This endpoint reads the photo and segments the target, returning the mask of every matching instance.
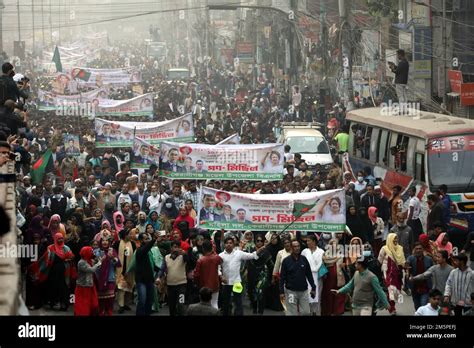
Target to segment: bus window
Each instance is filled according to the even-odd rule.
[[[370,159],[370,140],[372,132],[372,127],[363,126],[359,125],[354,127],[353,125],[352,130],[354,134],[354,145],[352,154],[357,157],[365,159]]]
[[[417,140],[414,138],[410,138],[409,141],[408,145],[408,149],[406,153],[407,157],[406,166],[406,171],[409,175],[413,176],[414,174],[414,166],[413,168],[414,160],[414,154],[416,150],[416,146]]]
[[[356,126],[356,123],[352,122],[351,125],[350,129],[351,129],[349,140],[349,148],[348,150],[350,155],[351,153],[352,157],[355,153],[355,132],[354,130]]]
[[[424,183],[425,179],[425,158],[424,154],[419,153],[415,153],[415,180],[423,181]]]
[[[388,165],[387,158],[386,153],[387,155],[388,140],[389,142],[388,131],[383,129],[379,138],[378,148],[377,157],[377,162],[386,166]]]
[[[365,136],[363,147],[363,158],[369,160],[370,158],[370,153],[371,139],[373,131],[373,129],[372,127],[368,127]]]
[[[381,132],[380,129],[374,127],[370,141],[370,161],[375,163],[376,161],[377,163],[377,152],[380,136]]]
[[[390,160],[390,166],[398,171],[407,172],[407,151],[408,147],[409,137],[398,133],[396,137],[394,132],[392,135],[392,139],[390,151],[391,155]]]

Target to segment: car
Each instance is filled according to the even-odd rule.
[[[282,130],[279,142],[291,146],[291,154],[299,153],[305,161],[310,169],[318,164],[323,166],[327,166],[333,163],[333,160],[328,143],[323,135],[318,129],[319,125],[315,123],[284,123],[282,126]]]

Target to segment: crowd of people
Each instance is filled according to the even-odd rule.
[[[13,82],[13,66],[4,64],[2,78],[10,84],[2,108],[3,139],[0,146],[9,150],[2,154],[2,165],[10,152],[16,153],[17,189],[17,223],[23,243],[37,245],[41,257],[38,261],[22,260],[26,305],[33,310],[46,306],[64,311],[73,306],[75,315],[110,315],[128,313],[136,304],[136,315],[149,315],[167,307],[170,315],[244,315],[243,299],[248,298],[254,315],[262,315],[268,309],[291,315],[342,315],[349,310],[354,315],[373,315],[383,308],[396,315],[400,293],[412,296],[416,315],[473,314],[474,278],[466,252],[473,258],[474,232],[470,233],[462,251],[455,252],[448,233],[450,203],[445,186],[428,196],[430,211],[426,222],[421,221],[421,205],[416,187],[409,188],[409,208],[403,208],[402,187],[394,186],[390,198],[382,194],[381,185],[368,167],[354,176],[341,170],[337,154],[347,151],[348,131],[344,126],[344,109],[338,105],[329,113],[319,106],[310,87],[295,88],[291,91],[278,90],[270,69],[261,70],[256,76],[226,69],[212,63],[195,65],[196,76],[187,81],[167,82],[154,62],[145,58],[142,47],[130,46],[133,54],[129,64],[140,67],[143,79],[140,85],[144,91],[156,93],[153,120],[169,120],[180,116],[180,106],[193,115],[196,143],[215,144],[237,132],[243,144],[277,143],[285,121],[315,121],[336,126],[325,129],[328,140],[336,148],[333,165],[311,167],[286,145],[284,179],[276,182],[264,181],[170,180],[160,177],[156,163],[141,173],[132,171],[129,164],[130,148],[96,149],[93,121],[71,116],[58,116],[52,111],[38,111],[34,85],[42,79],[42,87],[47,88],[44,78],[37,76],[29,96]],[[196,220],[200,184],[225,191],[258,194],[313,192],[342,188],[346,194],[346,231],[342,233],[215,231],[199,228]],[[107,57],[92,63],[91,67],[114,68],[124,64],[119,50],[108,52]],[[76,156],[64,150],[63,135],[79,135],[81,152]],[[134,96],[132,87],[111,88],[110,94],[115,100]],[[37,176],[38,162],[47,151],[51,151],[42,176]],[[28,97],[32,102],[28,111],[17,101]],[[149,117],[135,117],[134,122],[149,121]]]

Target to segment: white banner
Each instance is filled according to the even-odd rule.
[[[153,114],[153,100],[154,96],[153,92],[148,94],[142,95],[131,99],[123,100],[101,99],[98,105],[96,114],[99,116],[118,116],[125,115],[136,116],[149,115]]]
[[[277,231],[286,229],[294,231],[306,231],[340,233],[344,232],[346,220],[345,213],[346,209],[345,202],[345,194],[343,189],[304,193],[290,194],[271,194],[267,195],[253,194],[244,194],[224,191],[203,187],[200,192],[197,221],[200,228],[215,230],[223,229],[228,230]]]
[[[283,178],[284,148],[283,144],[232,145],[185,144],[164,141],[160,145],[162,156],[162,161],[160,171],[160,175],[174,179],[218,179],[229,180],[233,179],[240,180],[280,180]]]
[[[189,142],[194,141],[194,133],[192,115],[190,113],[173,120],[161,122],[130,122],[110,121],[98,118],[95,119],[96,147],[100,148],[117,147],[132,147],[134,137],[144,140],[153,145],[158,144],[164,140],[172,140]]]
[[[82,68],[76,67],[71,70],[70,76],[78,81],[79,84],[87,86],[118,85],[123,85],[131,83],[137,83],[141,82],[141,73],[138,68],[133,67],[118,69],[102,69]]]

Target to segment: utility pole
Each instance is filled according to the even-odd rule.
[[[52,18],[52,0],[49,0],[49,17],[50,35],[50,40],[52,47],[53,45],[53,35]]]
[[[340,20],[341,20],[341,41],[342,63],[344,86],[343,96],[346,102],[346,106],[347,110],[352,110],[353,108],[354,93],[353,93],[352,70],[352,57],[351,50],[352,46],[351,35],[351,28],[349,22],[348,14],[349,4],[350,0],[338,0]]]
[[[42,26],[42,47],[44,50],[45,44],[45,32],[44,15],[44,0],[41,0],[41,20]]]
[[[296,0],[290,0],[290,4],[293,15],[293,19],[290,19],[288,28],[289,32],[289,37],[288,37],[290,44],[290,71],[289,75],[290,81],[290,86],[294,83],[296,84],[298,81],[296,61],[296,55],[295,42],[297,42],[297,39],[295,39],[295,31],[293,27],[293,20],[296,20],[295,14],[297,13],[297,9],[298,5]]]
[[[328,76],[328,31],[326,19],[326,7],[325,0],[320,0],[320,19],[321,25],[320,40],[322,44],[321,46],[322,54],[322,59],[323,65],[322,70],[323,74],[322,79],[323,79],[320,84],[320,92],[321,102],[323,102],[323,89],[324,91],[324,96],[326,96],[329,89]]]
[[[5,7],[3,1],[4,0],[0,0],[0,53],[4,52],[3,51],[3,10]]]
[[[31,5],[32,23],[32,38],[33,54],[35,50],[35,17],[34,4],[33,0],[31,0]]]
[[[17,17],[18,33],[18,40],[20,43],[21,39],[21,32],[20,15],[20,7],[19,0],[17,0]]]
[[[442,0],[442,4],[443,20],[442,26],[443,58],[443,70],[442,68],[443,75],[442,79],[443,83],[443,102],[445,109],[447,105],[447,67],[446,69],[447,61],[447,38],[446,17],[446,0]]]

